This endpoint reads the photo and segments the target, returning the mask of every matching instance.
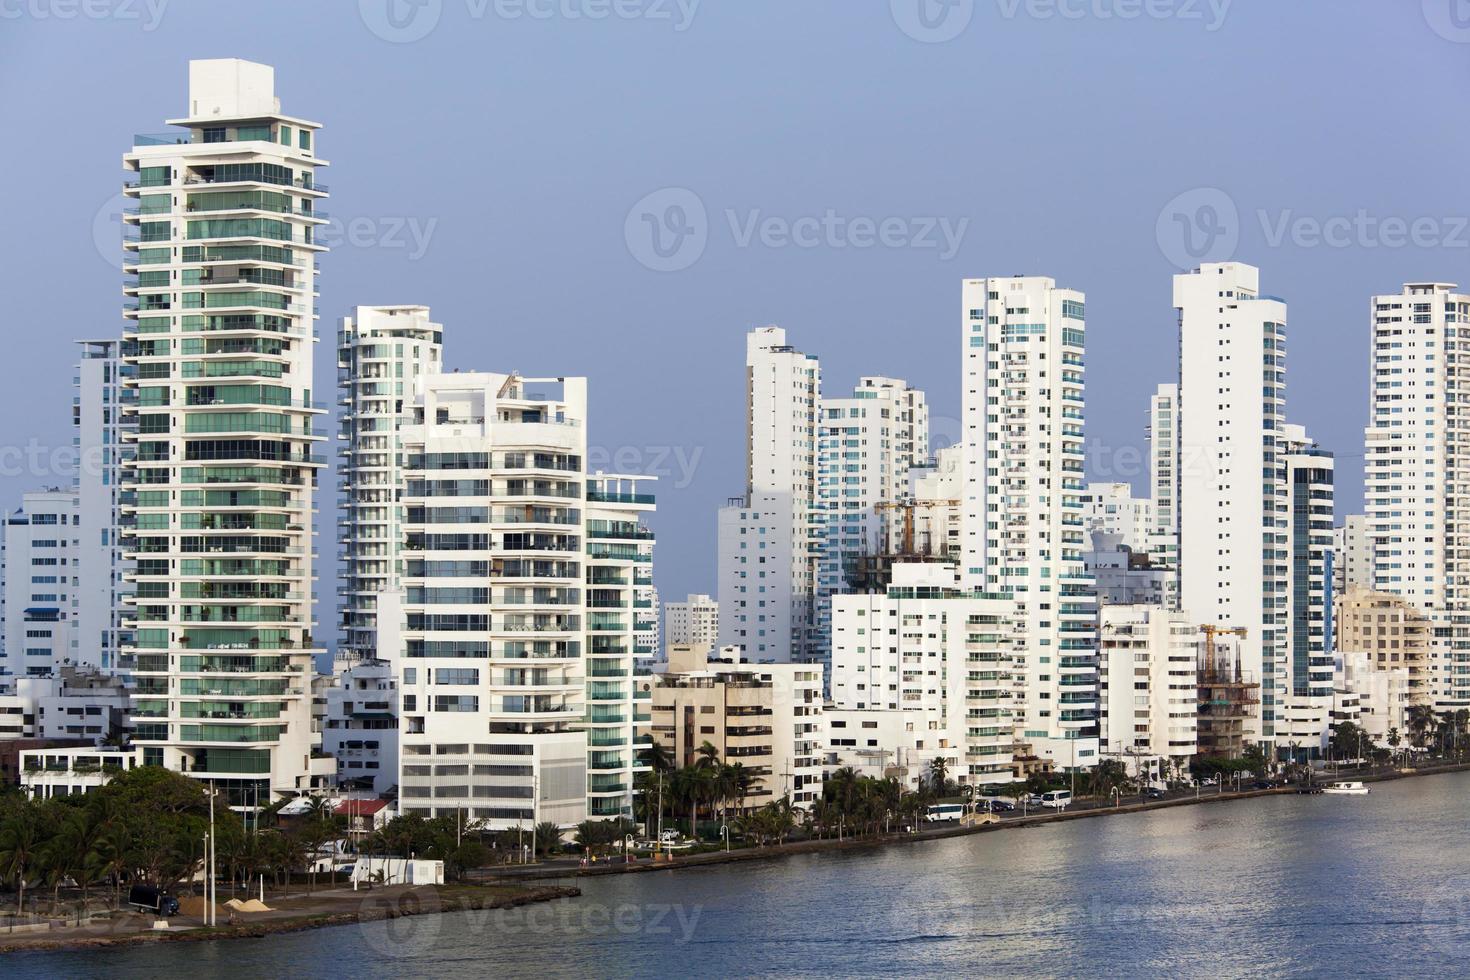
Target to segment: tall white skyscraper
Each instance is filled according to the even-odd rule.
[[[81,647],[76,627],[79,608],[78,507],[76,491],[55,489],[25,492],[20,510],[8,516],[4,527],[6,563],[4,581],[5,607],[3,672],[18,677],[53,677],[62,667],[78,665]]]
[[[338,334],[339,403],[343,410],[340,423],[340,477],[343,502],[339,517],[339,538],[342,542],[341,640],[337,654],[338,665],[345,667],[376,656],[376,595],[398,588],[403,569],[403,506],[400,499],[403,476],[402,427],[412,423],[417,396],[422,393],[422,379],[442,370],[442,325],[431,321],[429,307],[422,306],[357,307],[352,316],[342,317]]]
[[[568,826],[587,818],[630,815],[636,725],[647,721],[631,679],[642,592],[651,586],[652,535],[639,518],[654,505],[640,478],[586,473],[587,384],[584,378],[534,379],[494,373],[443,373],[427,377],[413,424],[403,429],[405,527],[403,591],[380,594],[379,659],[399,664],[402,709],[400,798],[405,812],[432,815],[460,810],[496,829],[550,820]]]
[[[1436,627],[1433,699],[1440,711],[1470,707],[1470,552],[1459,547],[1460,537],[1470,529],[1470,504],[1465,497],[1470,465],[1459,394],[1470,386],[1470,297],[1448,283],[1406,283],[1400,293],[1372,297],[1372,383],[1369,424],[1365,434],[1365,508],[1373,590],[1395,594],[1433,617]]]
[[[1098,692],[1095,590],[1083,562],[1084,396],[1085,300],[1081,292],[1060,288],[1047,277],[965,279],[962,289],[964,388],[963,582],[972,589],[1013,598],[1017,628],[1014,717],[1018,754],[1029,750],[1061,767],[1087,767],[1098,762]]]
[[[1259,270],[1239,262],[1206,264],[1192,272],[1173,276],[1173,297],[1179,320],[1180,370],[1178,419],[1179,439],[1178,495],[1180,602],[1197,623],[1246,629],[1240,648],[1244,680],[1261,682],[1261,714],[1247,723],[1246,742],[1272,740],[1287,693],[1289,517],[1284,469],[1286,303],[1259,293]]]
[[[131,666],[121,661],[120,650],[133,639],[123,625],[127,612],[121,598],[132,590],[124,578],[129,569],[121,542],[122,468],[124,453],[132,454],[133,415],[124,416],[125,381],[135,370],[122,359],[122,340],[79,340],[82,351],[75,378],[77,392],[72,403],[79,463],[74,484],[78,496],[77,613],[77,661],[110,671]]]
[[[738,645],[751,660],[785,662],[816,659],[815,585],[821,544],[816,475],[818,412],[821,399],[821,378],[818,360],[788,345],[785,330],[772,326],[752,330],[747,338],[747,493],[719,511],[719,600],[721,607],[721,645]]]
[[[1151,497],[1148,549],[1152,563],[1170,568],[1166,601],[1171,609],[1179,609],[1178,590],[1179,536],[1178,509],[1179,447],[1178,410],[1179,394],[1178,384],[1159,384],[1150,401],[1147,433],[1149,442],[1149,481]]]
[[[317,123],[281,113],[271,67],[234,59],[191,61],[188,109],[167,134],[138,136],[123,161],[130,174],[124,191],[137,205],[124,215],[125,362],[136,373],[125,379],[125,405],[136,421],[136,455],[124,465],[125,558],[136,563],[133,616],[135,667],[134,740],[146,761],[210,781],[237,806],[266,805],[274,795],[308,790],[336,771],[331,759],[313,759],[310,676],[320,645],[313,636],[313,508],[326,408],[313,399],[316,230],[325,220],[315,211],[325,192],[315,177],[326,162],[316,156]]]
[[[818,433],[818,496],[821,509],[821,551],[817,574],[817,652],[824,656],[830,645],[831,595],[848,590],[849,583],[863,577],[861,566],[886,550],[884,527],[888,509],[907,494],[909,469],[928,462],[928,409],[924,393],[895,378],[863,377],[849,398],[823,398],[820,408],[821,418]]]

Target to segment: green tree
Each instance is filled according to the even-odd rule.
[[[949,769],[947,760],[941,755],[937,755],[929,762],[928,775],[931,788],[937,796],[944,796],[948,785]]]
[[[13,808],[4,815],[4,822],[0,826],[0,874],[17,888],[17,915],[23,912],[27,879],[35,870],[48,837],[41,828],[38,810],[28,805]]]

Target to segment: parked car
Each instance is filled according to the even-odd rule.
[[[1151,787],[1146,792],[1146,797],[1151,800],[1163,800],[1166,796],[1164,791],[1155,787]]]
[[[1206,786],[1213,786],[1218,785],[1219,781],[1217,777],[1209,776],[1201,780],[1201,785]]]
[[[1010,800],[998,799],[994,799],[986,801],[988,807],[991,812],[1009,812],[1016,810],[1016,804]]]
[[[1043,802],[1042,796],[1037,794],[1031,794],[1024,798],[1025,805],[1030,808],[1036,808],[1042,806]]]

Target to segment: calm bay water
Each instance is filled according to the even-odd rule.
[[[4,977],[355,976],[433,977],[826,975],[1175,976],[1240,977],[1470,975],[1470,773],[1376,784],[1368,797],[1288,796],[1012,830],[946,841],[673,873],[582,880],[583,898],[520,910],[428,916],[251,940],[5,957],[0,966]]]

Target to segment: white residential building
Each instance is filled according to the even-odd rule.
[[[125,748],[87,746],[83,747],[56,747],[22,750],[19,754],[21,790],[36,801],[85,794],[104,785],[116,775],[143,764],[141,748],[135,747]]]
[[[967,279],[963,283],[964,482],[962,574],[967,587],[1013,597],[1017,627],[1014,716],[1017,742],[1033,746],[1036,755],[1058,767],[1085,768],[1098,762],[1096,612],[1094,587],[1084,568],[1084,390],[1085,310],[1083,294],[1043,277]]]
[[[310,687],[314,656],[324,649],[313,637],[313,513],[325,408],[313,392],[317,230],[326,220],[315,210],[326,194],[315,178],[326,162],[316,155],[317,123],[282,113],[271,67],[234,59],[190,61],[188,108],[169,134],[137,136],[122,161],[129,174],[123,191],[136,205],[124,214],[125,362],[130,369],[123,396],[137,449],[123,470],[125,560],[133,562],[134,606],[122,629],[134,631],[136,693],[133,736],[148,762],[212,782],[237,807],[321,787],[334,771],[333,760],[313,757]]]
[[[122,627],[127,613],[122,598],[132,590],[125,577],[130,568],[121,545],[121,506],[130,500],[123,489],[122,466],[125,453],[131,455],[134,449],[130,440],[134,416],[124,414],[124,399],[131,397],[123,383],[136,372],[123,358],[122,340],[79,340],[82,351],[76,372],[73,418],[79,463],[74,485],[78,499],[77,600],[76,628],[78,659],[107,671],[127,667],[120,657],[121,648],[132,643],[131,633]]]
[[[1150,399],[1147,433],[1149,444],[1150,525],[1148,548],[1154,562],[1176,570],[1172,587],[1173,601],[1177,602],[1178,539],[1179,526],[1178,496],[1180,457],[1178,415],[1179,395],[1178,384],[1160,384]]]
[[[818,413],[821,400],[821,378],[818,360],[788,345],[785,330],[772,326],[752,330],[747,338],[747,399],[746,494],[719,511],[718,596],[722,608],[720,645],[739,645],[751,660],[787,662],[817,659],[815,611],[816,566],[821,542],[816,476]]]
[[[667,646],[703,646],[712,648],[717,644],[719,631],[719,603],[710,596],[702,594],[689,594],[683,602],[669,602],[664,605],[665,642]]]
[[[822,398],[818,442],[818,496],[821,509],[821,554],[817,575],[817,649],[825,652],[830,643],[830,596],[849,590],[869,574],[886,547],[884,522],[894,505],[907,494],[909,470],[928,459],[928,410],[924,393],[895,378],[863,377],[849,398]]]
[[[403,506],[398,496],[403,483],[401,428],[410,423],[423,378],[441,372],[443,326],[431,320],[427,306],[360,306],[341,320],[338,333],[338,372],[339,402],[343,410],[340,422],[340,486],[343,503],[339,516],[341,599],[341,638],[337,653],[339,669],[376,655],[376,595],[399,588],[403,567]]]
[[[1149,550],[1153,523],[1151,498],[1133,498],[1131,483],[1090,483],[1082,496],[1084,528],[1087,532],[1102,531],[1119,537],[1122,543],[1134,552],[1142,554]]]
[[[829,701],[824,710],[828,738],[826,757],[828,771],[849,767],[870,778],[898,778],[908,789],[917,790],[926,784],[934,758],[943,757],[953,779],[961,767],[954,761],[956,753],[948,741],[937,738],[922,713],[899,709],[873,708],[857,709],[840,707]]]
[[[337,761],[337,785],[364,788],[378,795],[397,786],[399,760],[398,731],[401,708],[398,690],[398,672],[396,664],[376,659],[375,655],[344,669],[331,678],[331,686],[325,690],[325,712],[322,720],[321,749]]]
[[[50,676],[63,667],[87,663],[96,666],[95,645],[84,659],[76,629],[79,601],[78,497],[74,490],[51,489],[24,493],[21,508],[7,519],[5,526],[5,618],[4,672],[19,677]]]
[[[89,666],[84,668],[62,667],[47,676],[6,677],[0,685],[0,714],[19,721],[19,726],[0,726],[0,738],[36,738],[56,740],[85,740],[97,744],[124,731],[129,705],[129,696],[122,679],[114,673],[101,671]]]
[[[926,765],[936,756],[944,757],[951,778],[968,785],[1011,781],[1015,721],[1012,715],[1015,694],[1012,598],[961,588],[954,566],[935,563],[895,563],[891,581],[886,592],[833,596],[833,652],[831,702],[836,709],[901,711],[902,744],[881,745],[892,764]],[[854,743],[849,748],[872,748]]]
[[[1240,671],[1261,683],[1261,712],[1250,718],[1244,736],[1247,742],[1271,741],[1290,689],[1287,671],[1289,518],[1283,465],[1284,435],[1286,303],[1259,293],[1259,270],[1243,263],[1209,263],[1190,273],[1174,275],[1173,293],[1180,329],[1179,456],[1189,464],[1178,467],[1180,603],[1199,623],[1246,629],[1240,648]]]
[[[1104,605],[1100,610],[1100,634],[1101,738],[1103,755],[1124,760],[1131,773],[1147,772],[1160,779],[1185,770],[1197,750],[1198,662],[1201,635],[1187,614],[1156,604],[1143,605]]]
[[[1363,514],[1344,515],[1342,524],[1335,528],[1333,534],[1333,549],[1332,580],[1334,596],[1342,596],[1358,591],[1372,591],[1373,563],[1371,541],[1368,534],[1367,516]]]
[[[631,478],[585,472],[587,401],[583,378],[535,379],[492,373],[451,373],[427,378],[414,425],[405,427],[405,568],[402,592],[379,595],[379,658],[399,662],[402,715],[399,791],[402,811],[430,815],[460,810],[489,827],[508,828],[548,820],[569,827],[590,816],[617,816],[630,812],[638,702],[630,681],[641,589],[649,587],[652,535],[637,520],[654,502]]]
[[[1395,666],[1377,661],[1372,653],[1352,650],[1338,652],[1335,657],[1340,665],[1340,684],[1335,693],[1339,700],[1348,691],[1355,696],[1357,703],[1357,717],[1351,720],[1362,727],[1375,744],[1386,745],[1389,733],[1396,729],[1401,736],[1408,738],[1409,709],[1416,703],[1410,667],[1401,665]]]
[[[1372,382],[1369,423],[1365,435],[1365,512],[1372,564],[1371,589],[1394,594],[1432,615],[1437,627],[1433,698],[1439,711],[1470,707],[1470,551],[1461,547],[1470,527],[1464,487],[1470,464],[1463,428],[1461,394],[1470,384],[1470,295],[1448,283],[1418,282],[1405,284],[1400,293],[1372,297]]]

